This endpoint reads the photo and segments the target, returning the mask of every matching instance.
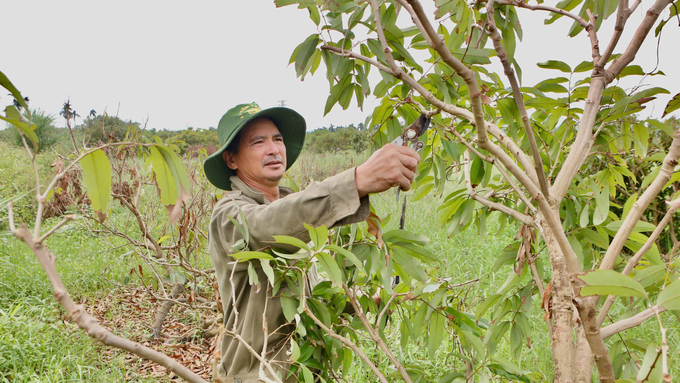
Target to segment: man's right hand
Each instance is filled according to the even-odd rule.
[[[400,186],[404,190],[410,190],[420,158],[419,154],[414,150],[408,147],[387,144],[372,154],[370,158],[364,163],[356,168],[355,177],[359,197],[388,190],[392,187]]]

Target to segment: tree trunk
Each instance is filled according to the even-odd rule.
[[[170,299],[163,302],[158,311],[152,330],[152,335],[151,339],[155,341],[159,339],[162,333],[161,331],[162,325],[167,315],[171,309],[174,304],[173,300],[177,298],[178,295],[184,292],[184,285],[178,281],[175,285],[170,293],[167,298]]]
[[[574,352],[574,343],[572,331],[574,314],[572,301],[573,295],[571,286],[569,282],[566,261],[554,235],[547,226],[545,221],[541,216],[540,223],[541,231],[547,245],[549,252],[553,275],[552,280],[553,287],[552,306],[551,314],[553,323],[552,343],[555,366],[555,377],[554,382],[574,383],[575,374],[573,362]]]
[[[575,382],[582,383],[591,383],[592,379],[593,363],[593,359],[591,350],[586,338],[586,336],[582,325],[579,325],[576,331],[577,338],[574,352],[575,374]]]

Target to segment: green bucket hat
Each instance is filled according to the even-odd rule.
[[[306,124],[304,118],[298,113],[291,109],[283,107],[275,107],[263,110],[255,103],[237,105],[225,113],[220,120],[217,131],[220,142],[221,148],[204,161],[204,171],[209,181],[218,188],[225,190],[231,190],[231,182],[229,178],[237,173],[228,167],[222,156],[222,154],[243,127],[250,121],[259,117],[267,117],[276,125],[283,137],[283,141],[286,147],[286,171],[294,163],[303,147],[306,131]]]

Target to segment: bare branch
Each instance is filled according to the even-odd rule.
[[[51,235],[57,230],[67,223],[74,219],[73,215],[70,214],[65,216],[64,217],[58,224],[53,227],[46,233],[37,240],[36,243],[41,244],[45,239]]]
[[[476,125],[479,145],[483,145],[488,139],[486,129],[486,122],[484,119],[481,98],[481,92],[477,84],[475,73],[470,69],[466,67],[463,63],[452,55],[442,38],[438,35],[427,17],[423,8],[418,0],[407,0],[411,6],[425,33],[429,38],[431,45],[439,54],[444,62],[457,72],[457,74],[462,77],[468,87],[470,102],[472,109],[473,119],[469,120]]]
[[[550,197],[548,186],[543,168],[543,164],[530,122],[517,79],[506,52],[501,43],[501,37],[496,27],[494,17],[487,17],[488,26],[488,30],[491,36],[497,55],[503,66],[504,72],[510,83],[517,106],[519,110],[523,126],[529,142],[536,172],[541,190],[546,198]],[[490,0],[486,7],[488,15],[494,15],[494,0]]]
[[[633,61],[643,42],[646,37],[658,18],[662,10],[673,2],[670,0],[656,0],[655,2],[648,10],[645,17],[638,27],[628,46],[622,55],[610,65],[605,74],[605,80],[607,84],[614,80],[620,73],[624,69]]]
[[[667,155],[664,159],[663,164],[658,175],[634,204],[625,220],[610,244],[600,266],[600,269],[613,269],[617,258],[630,234],[642,215],[649,205],[659,193],[672,175],[680,157],[680,131],[676,131]]]
[[[537,10],[546,11],[553,13],[557,13],[570,18],[577,22],[584,28],[588,27],[588,22],[584,19],[578,15],[569,12],[562,9],[541,4],[537,5],[533,5],[525,3],[520,1],[508,0],[499,0],[497,4],[506,5],[510,5],[535,11]]]
[[[588,25],[585,29],[590,39],[591,43],[591,47],[592,53],[593,63],[598,63],[600,59],[599,44],[596,28],[596,20],[597,16],[592,14],[591,9],[585,9],[590,21]]]
[[[646,320],[654,316],[655,316],[655,311],[659,313],[666,311],[665,307],[656,305],[652,308],[647,309],[630,318],[624,319],[602,328],[600,331],[602,338],[605,339],[613,335],[631,328],[635,327],[639,325]]]

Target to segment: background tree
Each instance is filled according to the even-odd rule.
[[[56,141],[56,129],[54,125],[56,118],[52,115],[47,114],[40,109],[30,110],[30,116],[24,116],[28,119],[33,122],[36,126],[35,132],[38,137],[40,144],[38,148],[39,151],[50,148]],[[13,143],[17,146],[23,146],[21,134],[14,126],[10,131],[12,136]],[[31,148],[33,148],[33,144],[30,140],[28,143]]]

